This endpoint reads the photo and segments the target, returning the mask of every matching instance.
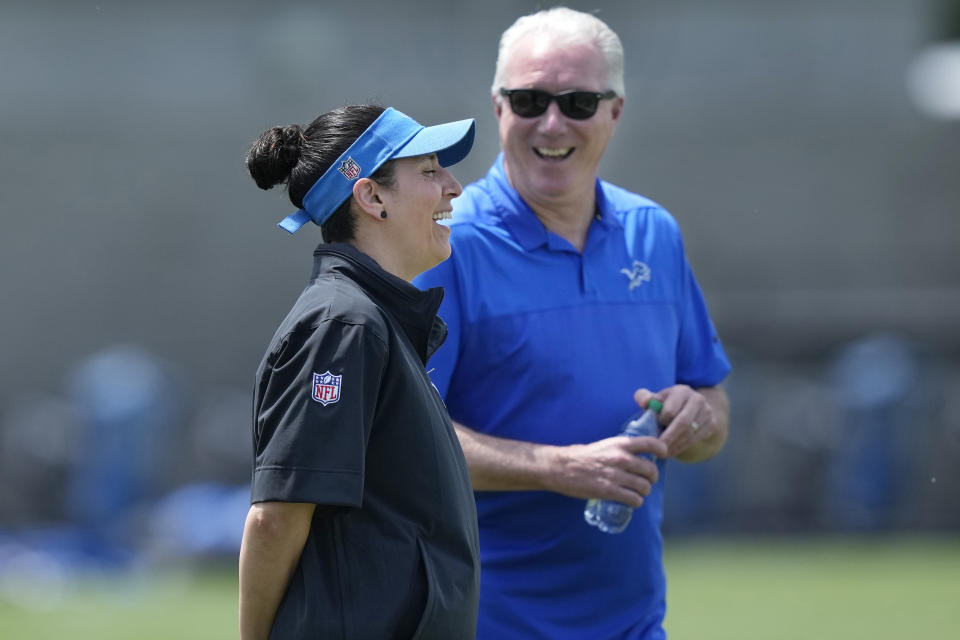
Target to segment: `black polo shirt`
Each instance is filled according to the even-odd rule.
[[[312,279],[276,333],[258,371],[254,400],[254,465],[251,501],[311,502],[318,505],[303,552],[278,611],[270,638],[277,640],[328,638],[384,639],[389,638],[474,638],[480,573],[475,504],[465,459],[444,405],[425,371],[425,362],[446,337],[446,327],[436,315],[443,294],[441,288],[422,291],[381,269],[372,259],[348,244],[322,244],[316,251]]]

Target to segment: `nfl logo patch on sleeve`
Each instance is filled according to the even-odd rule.
[[[342,375],[333,375],[329,370],[321,374],[313,373],[313,382],[312,399],[326,406],[339,401],[340,397]]]

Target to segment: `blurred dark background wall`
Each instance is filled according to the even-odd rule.
[[[499,147],[489,94],[499,34],[519,15],[551,4],[511,0],[371,2],[62,2],[0,4],[0,300],[0,432],[1,456],[0,525],[53,520],[79,508],[77,468],[99,455],[94,424],[155,434],[115,444],[119,451],[149,450],[160,480],[133,464],[122,482],[153,482],[156,496],[192,481],[244,483],[249,471],[249,396],[257,363],[274,329],[306,281],[318,233],[309,229],[292,237],[274,226],[292,207],[281,192],[260,192],[245,173],[243,157],[252,140],[269,125],[308,122],[321,112],[352,102],[391,104],[426,124],[476,116],[479,143],[454,173],[465,183],[483,175]],[[661,202],[680,220],[689,255],[733,360],[734,434],[727,452],[709,465],[672,471],[668,526],[679,530],[786,530],[820,528],[960,528],[960,421],[951,403],[960,391],[960,119],[933,116],[912,97],[908,78],[926,48],[956,37],[956,3],[932,0],[810,0],[804,3],[750,0],[567,2],[567,6],[595,12],[618,32],[626,48],[627,108],[601,169],[603,177]],[[34,494],[10,488],[25,479]]]

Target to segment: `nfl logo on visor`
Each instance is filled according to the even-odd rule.
[[[350,156],[347,159],[343,160],[337,170],[349,181],[355,180],[361,175],[361,168]]]
[[[313,382],[312,399],[324,405],[325,406],[339,401],[340,397],[341,383],[342,375],[333,375],[329,370],[322,374],[313,373]]]

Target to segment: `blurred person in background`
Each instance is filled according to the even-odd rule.
[[[310,282],[279,327],[257,372],[254,405],[252,497],[240,550],[240,633],[242,639],[473,637],[476,623],[479,571],[476,515],[467,466],[445,407],[425,370],[425,363],[447,334],[436,313],[443,294],[439,289],[420,291],[409,280],[449,257],[449,230],[437,222],[447,217],[462,187],[445,168],[462,160],[473,146],[475,123],[471,119],[426,128],[392,108],[358,104],[322,114],[308,126],[273,127],[262,134],[249,151],[246,166],[259,187],[266,189],[283,182],[297,211],[279,224],[292,233],[309,221],[321,226],[324,242],[318,246]]]
[[[448,407],[469,465],[478,508],[482,569],[478,639],[664,639],[665,585],[662,563],[663,459],[697,462],[718,454],[728,437],[728,397],[719,385],[731,369],[687,260],[677,222],[657,203],[598,179],[597,167],[624,111],[623,50],[618,36],[593,15],[557,8],[520,18],[502,34],[492,95],[502,151],[486,177],[464,189],[451,226],[452,258],[414,281],[420,287],[444,286],[446,293],[440,312],[449,327],[449,339],[431,362],[431,374]],[[616,500],[638,508],[624,534],[610,535],[586,524],[583,514],[586,499]],[[661,437],[615,437],[624,420],[655,397],[663,402]],[[657,463],[637,456],[654,453]]]

